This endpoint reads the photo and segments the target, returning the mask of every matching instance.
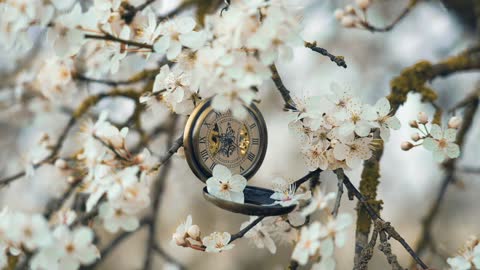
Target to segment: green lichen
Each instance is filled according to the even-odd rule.
[[[377,194],[377,189],[380,182],[379,180],[380,176],[380,160],[383,153],[383,144],[379,143],[376,147],[372,157],[368,160],[364,162],[364,168],[362,172],[360,184],[359,189],[361,193],[365,196],[368,202],[378,214],[382,208],[383,201],[379,200],[376,200]],[[360,233],[368,235],[372,224],[371,218],[368,213],[360,202],[357,206],[357,233]]]
[[[414,65],[403,70],[400,75],[392,80],[390,84],[391,86],[391,94],[387,97],[395,111],[406,102],[408,93],[416,92],[422,95],[422,102],[433,102],[438,98],[437,93],[431,88],[426,85],[427,82],[434,77],[433,67],[431,63],[427,61],[421,61]]]

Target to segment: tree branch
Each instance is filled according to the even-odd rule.
[[[92,39],[110,41],[117,42],[123,44],[140,48],[149,49],[153,52],[154,51],[153,46],[153,45],[145,43],[137,42],[135,41],[122,39],[118,37],[116,37],[108,33],[103,33],[103,35],[86,34],[83,36],[87,39]]]
[[[423,220],[421,229],[420,238],[415,250],[420,254],[426,250],[431,244],[433,236],[431,235],[433,223],[438,214],[447,190],[450,183],[454,182],[456,169],[457,159],[449,159],[442,165],[445,171],[445,175],[442,181],[434,202],[427,214]],[[466,105],[463,122],[458,132],[456,143],[463,149],[465,142],[466,135],[471,128],[472,124],[473,124],[475,115],[479,107],[479,98],[478,96],[472,100],[469,105]]]
[[[143,267],[144,270],[149,270],[153,268],[152,261],[152,257],[156,242],[155,238],[158,234],[157,233],[157,216],[159,215],[160,207],[160,201],[163,192],[165,188],[166,181],[170,171],[171,167],[170,157],[173,155],[180,146],[177,140],[174,144],[173,148],[170,148],[167,154],[168,158],[160,164],[164,164],[163,168],[160,172],[158,178],[154,184],[152,194],[152,199],[153,199],[151,211],[151,221],[148,225],[148,238],[146,248],[146,252]],[[172,144],[177,118],[175,114],[169,125],[169,131],[167,144]]]
[[[398,241],[410,255],[424,270],[429,269],[428,267],[421,259],[413,250],[409,244],[401,236],[389,223],[384,221],[374,209],[367,201],[367,200],[360,192],[351,182],[349,178],[346,175],[344,179],[344,184],[347,189],[355,196],[364,207],[371,219],[375,222],[379,222],[383,223],[384,229],[389,236],[394,239]]]

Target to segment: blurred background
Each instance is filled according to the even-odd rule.
[[[330,83],[335,81],[347,86],[371,105],[390,92],[389,82],[405,68],[423,59],[434,62],[455,54],[475,44],[475,33],[439,1],[429,1],[421,3],[391,31],[386,33],[372,33],[363,30],[342,28],[333,16],[334,10],[351,3],[350,1],[306,0],[301,2],[305,9],[303,38],[308,41],[315,41],[335,55],[344,55],[348,69],[339,68],[327,59],[305,48],[296,48],[294,61],[288,63],[280,62],[277,66],[286,86],[298,97],[328,93]],[[258,249],[246,239],[236,241],[236,249],[219,254],[208,254],[171,245],[171,235],[189,213],[205,234],[215,231],[238,232],[241,223],[247,221],[248,217],[221,210],[204,200],[202,194],[203,183],[196,178],[181,155],[176,155],[163,197],[159,216],[160,234],[156,236],[167,253],[192,269],[283,269],[289,264],[292,246],[278,243],[279,250],[273,256],[265,249]],[[419,96],[412,94],[397,114],[403,125],[401,129],[393,132],[381,162],[381,175],[378,198],[384,201],[382,216],[393,224],[412,246],[418,239],[421,220],[432,204],[442,179],[442,169],[431,159],[431,153],[421,148],[406,152],[400,150],[400,143],[409,139],[414,130],[408,126],[408,121],[415,118],[419,110],[434,114],[431,106],[420,103]],[[3,106],[0,118],[0,176],[6,176],[21,170],[25,155],[43,130],[58,135],[68,117],[41,104],[21,104]],[[267,123],[269,135],[269,148],[262,167],[248,184],[270,187],[272,179],[278,175],[290,180],[298,179],[306,173],[296,140],[288,129],[282,101],[271,82],[261,86],[261,101],[259,107]],[[459,181],[449,189],[433,227],[435,242],[442,254],[452,256],[468,237],[479,233],[480,217],[477,203],[480,188],[479,175],[458,172],[456,176]],[[12,209],[38,211],[53,193],[64,184],[64,175],[43,177],[41,168],[34,179],[23,179],[0,191],[0,203]],[[108,257],[98,269],[139,269],[142,264],[146,239],[145,230],[134,234]],[[478,73],[462,73],[446,78],[437,79],[431,84],[439,93],[439,104],[445,108],[450,108],[477,87]],[[387,25],[402,11],[408,1],[377,0],[369,11],[369,23],[380,26]],[[480,168],[480,119],[477,115],[458,166]],[[106,108],[115,120],[122,122],[130,115],[133,105],[122,99],[113,99],[102,103],[93,110],[93,115]],[[349,229],[349,240],[345,247],[336,251],[337,269],[352,269],[355,227]],[[129,57],[116,77],[123,78],[142,68],[134,57]],[[445,259],[427,252],[422,257],[438,270],[446,268]],[[4,50],[0,55],[0,70],[15,68],[15,58]],[[147,128],[165,119],[166,115],[148,111],[143,115]],[[394,253],[398,255],[402,265],[410,265],[410,257],[396,242],[392,242]],[[336,180],[332,174],[324,173],[321,177],[323,189],[336,190]],[[370,265],[370,269],[387,269],[388,265],[383,254],[376,254]],[[151,149],[160,156],[165,150],[165,137],[161,136],[153,142]],[[344,196],[340,211],[355,214],[356,203]],[[162,1],[156,6],[160,13],[175,7],[178,1]],[[347,172],[357,187],[361,170]],[[72,135],[65,152],[74,151],[76,140]],[[154,261],[157,268],[167,267],[162,258],[157,256]],[[91,86],[90,91],[101,91],[101,86]],[[4,101],[11,98],[1,91],[0,96]],[[178,135],[182,134],[183,119],[177,131]],[[132,143],[138,139],[132,133]],[[112,236],[101,235],[102,240]]]

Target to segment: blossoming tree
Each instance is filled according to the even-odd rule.
[[[393,269],[403,269],[391,247],[391,242],[398,242],[419,269],[434,269],[422,256],[426,249],[435,249],[430,229],[448,185],[453,182],[456,163],[478,107],[478,89],[447,113],[436,103],[437,93],[427,83],[437,77],[480,68],[478,50],[474,48],[435,64],[422,62],[406,69],[392,81],[390,94],[371,105],[348,88],[332,81],[330,91],[318,96],[295,97],[283,83],[276,62],[293,60],[295,49],[301,48],[318,53],[317,57],[328,57],[332,68],[347,68],[348,59],[334,55],[311,40],[302,39],[302,7],[288,0],[185,0],[165,13],[158,10],[165,0],[124,0],[62,1],[0,0],[0,46],[14,54],[15,63],[1,79],[0,88],[10,110],[23,105],[34,117],[49,112],[60,112],[66,117],[52,129],[43,130],[26,151],[22,171],[0,178],[0,187],[7,190],[18,180],[47,181],[50,192],[46,203],[35,212],[17,210],[14,203],[7,203],[0,214],[0,269],[94,269],[128,236],[145,227],[148,231],[143,269],[154,269],[153,256],[158,253],[174,268],[184,268],[183,263],[176,260],[154,238],[159,233],[158,215],[173,156],[182,157],[183,138],[180,134],[186,118],[200,101],[212,97],[212,108],[218,112],[231,112],[235,119],[244,119],[251,103],[261,103],[259,91],[281,96],[284,104],[276,104],[280,114],[301,145],[297,152],[303,157],[306,174],[293,181],[271,176],[272,204],[295,209],[287,215],[270,217],[255,216],[238,225],[239,231],[231,234],[211,225],[212,234],[205,235],[193,221],[199,214],[182,213],[186,219],[171,235],[174,248],[188,248],[195,252],[221,253],[250,248],[237,240],[241,238],[250,239],[256,247],[276,254],[278,241],[286,241],[292,247],[289,268],[336,269],[335,255],[346,245],[355,246],[354,269],[366,269],[377,245]],[[441,164],[446,176],[437,199],[422,228],[421,240],[414,246],[381,215],[381,203],[377,198],[380,158],[391,133],[403,125],[415,131],[410,140],[397,146],[406,151],[422,147],[432,152],[433,159]],[[372,5],[371,0],[357,0],[332,14],[344,27],[379,32],[391,31],[421,0],[409,0],[405,9],[389,26],[377,28],[368,21],[367,14]],[[227,201],[243,204],[247,179],[217,164],[206,184],[209,194]],[[480,267],[480,248],[477,239],[468,240],[464,252],[447,260],[447,265],[453,269],[471,269]],[[410,93],[420,94],[425,106],[434,106],[434,116],[421,111],[410,123],[401,123],[396,114]],[[118,122],[110,107],[125,106],[108,102],[117,98],[128,100],[126,121]],[[320,175],[329,170],[337,176],[336,192],[327,192],[321,184]],[[345,188],[349,199],[358,201],[356,217],[340,207]],[[151,141],[165,135],[164,154],[153,154]],[[363,167],[359,189],[349,179],[349,171]],[[101,233],[117,234],[110,243],[98,239]],[[356,239],[348,239],[347,231],[356,227]],[[271,80],[276,89],[263,89]],[[159,122],[154,119],[156,115],[168,115]],[[76,138],[74,145],[66,145],[72,136]]]

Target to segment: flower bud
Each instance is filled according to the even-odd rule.
[[[428,121],[428,115],[424,112],[419,112],[418,114],[418,118],[417,116],[419,123],[424,124],[428,123],[429,119]]]
[[[453,129],[457,129],[461,126],[462,122],[462,119],[459,117],[458,117],[455,116],[451,118],[448,122],[448,127]]]
[[[341,19],[345,16],[345,12],[341,9],[336,9],[334,12],[334,14],[335,18],[339,21],[341,21]]]
[[[186,241],[184,236],[183,234],[175,233],[172,236],[172,238],[178,246],[184,246],[186,245]]]
[[[351,5],[347,5],[345,8],[345,12],[348,14],[354,15],[355,14],[356,14],[355,8]]]
[[[198,239],[200,236],[200,229],[198,225],[194,225],[190,226],[190,227],[187,232],[190,237],[194,239]]]
[[[68,166],[66,161],[62,159],[58,159],[54,162],[56,163],[54,164],[57,168],[62,169],[66,169]]]
[[[418,124],[416,120],[411,120],[409,123],[410,127],[414,128],[418,128]]]
[[[370,0],[356,0],[356,4],[362,9],[365,10],[370,6],[371,2]]]
[[[407,151],[414,147],[415,146],[411,143],[407,141],[406,141],[401,144],[401,148],[402,150]]]
[[[419,133],[415,133],[411,135],[411,139],[416,142],[420,140],[421,138]]]
[[[351,16],[345,16],[341,19],[341,23],[343,27],[349,28],[353,28],[355,26],[356,22],[355,18],[354,18]]]

